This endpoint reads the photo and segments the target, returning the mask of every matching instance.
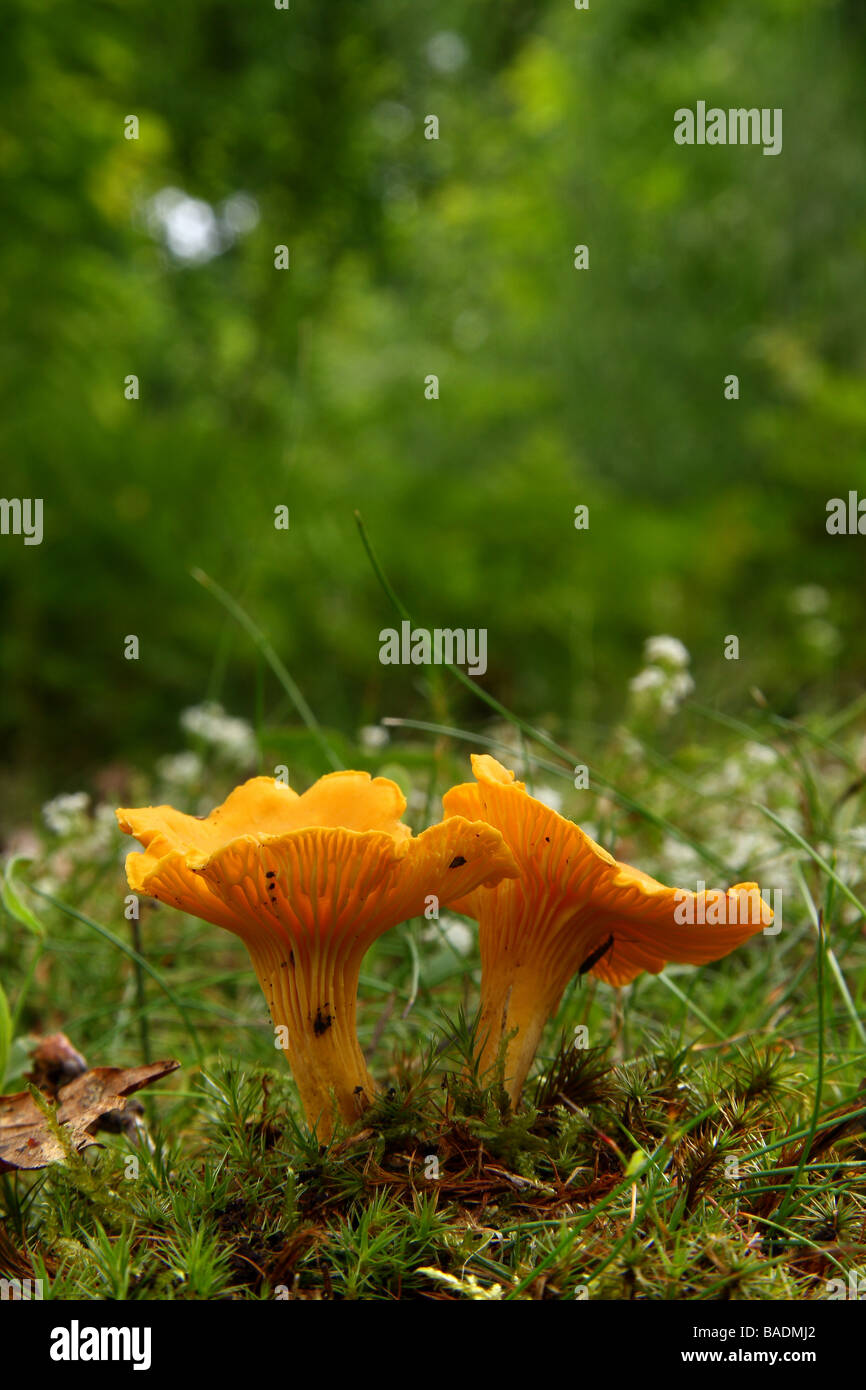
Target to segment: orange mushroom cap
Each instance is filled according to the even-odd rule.
[[[703,964],[721,958],[771,922],[773,915],[755,883],[738,884],[724,893],[691,893],[665,886],[641,871],[618,861],[574,824],[528,794],[524,784],[490,755],[471,756],[477,782],[455,786],[442,798],[446,816],[482,818],[501,832],[519,864],[520,876],[489,889],[475,889],[452,906],[479,921],[482,962],[482,1028],[488,1031],[482,1059],[491,1066],[504,1036],[516,1027],[519,1033],[506,1055],[506,1084],[516,1100],[538,1043],[544,1022],[558,1007],[564,987],[575,974],[589,972],[613,985],[625,985],[643,971],[658,973],[669,962]]]
[[[238,934],[247,946],[276,1025],[287,1029],[286,1048],[310,1123],[325,1137],[330,1133],[332,1093],[344,1118],[353,1119],[373,1088],[357,1043],[354,1018],[358,975],[363,954],[384,931],[423,911],[430,894],[444,903],[518,871],[501,835],[490,825],[456,816],[414,836],[401,819],[407,803],[395,782],[347,770],[325,775],[301,796],[268,776],[254,778],[234,790],[223,804],[201,820],[165,806],[117,810],[120,827],[141,841],[145,851],[126,857],[129,887]]]

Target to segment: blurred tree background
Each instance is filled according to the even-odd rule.
[[[826,535],[826,500],[866,486],[863,303],[866,208],[863,11],[854,0],[623,0],[577,12],[569,1],[292,0],[288,12],[267,3],[14,0],[5,10],[2,70],[2,495],[45,499],[43,545],[0,536],[2,731],[7,823],[28,799],[78,782],[111,758],[143,762],[177,744],[179,712],[210,693],[236,714],[289,718],[289,706],[270,675],[260,690],[255,648],[189,573],[199,565],[239,599],[269,635],[322,722],[350,733],[381,714],[428,714],[423,671],[379,665],[379,629],[394,622],[357,537],[352,510],[359,507],[393,583],[418,623],[489,629],[488,689],[529,717],[568,729],[615,717],[648,633],[673,632],[691,648],[700,698],[736,712],[757,684],[782,711],[837,703],[863,683],[864,538]],[[784,108],[784,149],[775,159],[752,147],[682,148],[673,142],[673,111],[703,98],[709,105]],[[473,721],[481,709],[458,690],[452,714]],[[740,636],[740,662],[722,659],[726,634]],[[740,401],[723,399],[726,374],[739,374]],[[590,270],[574,270],[575,244],[589,245]],[[139,635],[140,660],[124,660],[124,637]],[[577,504],[590,506],[589,530],[572,525]],[[290,530],[274,529],[277,505],[290,507]],[[290,247],[290,270],[273,267],[278,244]],[[424,399],[427,375],[439,376],[440,399]],[[140,400],[124,399],[128,375],[140,378]],[[439,140],[424,139],[427,115],[439,117]],[[123,138],[129,114],[139,117],[139,139]]]

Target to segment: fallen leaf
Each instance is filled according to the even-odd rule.
[[[45,1104],[50,1107],[69,1144],[78,1151],[99,1142],[90,1131],[105,1115],[125,1110],[127,1097],[180,1067],[177,1061],[167,1060],[132,1068],[105,1067],[89,1070],[58,1089],[56,1106],[46,1099]],[[26,1091],[0,1097],[0,1172],[16,1169],[38,1169],[65,1158],[66,1149],[30,1092]]]

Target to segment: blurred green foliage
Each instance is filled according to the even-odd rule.
[[[294,0],[288,12],[263,3],[12,0],[2,44],[4,232],[0,253],[3,496],[44,497],[46,538],[38,548],[0,537],[2,732],[6,766],[34,768],[46,790],[111,758],[138,759],[176,745],[179,710],[210,693],[249,717],[260,700],[273,718],[290,709],[246,638],[189,575],[199,565],[243,603],[268,634],[322,721],[351,733],[373,717],[427,712],[428,691],[417,669],[380,666],[378,630],[394,621],[357,540],[352,509],[360,508],[394,585],[419,623],[489,629],[488,688],[532,718],[567,724],[612,716],[649,632],[675,632],[692,649],[700,697],[736,709],[756,683],[784,710],[849,694],[863,674],[863,538],[826,535],[826,499],[866,485],[862,270],[866,239],[863,15],[837,0],[624,1],[576,12],[566,0],[474,6],[459,0]],[[218,253],[196,260],[173,255],[146,210],[166,187],[217,208],[241,193],[255,201],[259,221]],[[774,159],[755,148],[681,148],[672,141],[674,109],[696,103],[784,108],[784,150]],[[820,618],[795,612],[790,594],[807,583],[828,591]],[[723,661],[723,638],[740,635],[741,661]],[[590,270],[573,269],[574,244],[590,245]],[[723,378],[740,375],[740,401],[723,399]],[[573,529],[576,504],[590,505],[590,530]],[[122,658],[128,633],[140,636],[140,661]],[[276,505],[290,506],[290,531],[273,529]],[[291,270],[274,270],[277,244],[290,247]],[[124,378],[139,376],[140,400],[124,399]],[[124,139],[124,117],[139,116],[139,140]],[[439,376],[440,399],[425,400],[424,378]],[[439,141],[423,138],[429,113],[439,116]],[[458,690],[455,714],[477,715]]]

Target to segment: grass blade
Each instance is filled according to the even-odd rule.
[[[188,1012],[183,1003],[161,976],[146,959],[120,938],[96,921],[44,890],[32,886],[32,891],[42,897],[58,910],[85,925],[109,942],[142,968],[156,983],[177,1010],[183,1021],[195,1050],[198,1061],[204,1062],[204,1053],[196,1031]]]
[[[231,595],[201,569],[196,568],[191,571],[193,578],[219,601],[247,633],[277,678],[281,686],[289,697],[303,722],[316,739],[327,761],[334,770],[340,770],[342,765],[302,693],[270,642],[245,611]]]

